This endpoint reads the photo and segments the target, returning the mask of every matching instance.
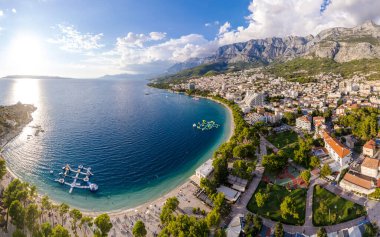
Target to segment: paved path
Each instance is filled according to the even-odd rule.
[[[261,137],[260,142],[260,153],[258,157],[257,164],[253,179],[247,189],[241,196],[237,203],[235,203],[232,207],[231,214],[229,215],[233,217],[239,214],[243,214],[245,215],[248,211],[246,207],[247,207],[249,201],[256,190],[262,178],[264,171],[264,167],[261,166],[262,157],[267,154],[266,145],[265,147],[265,142]]]
[[[313,193],[315,185],[320,185],[332,192],[346,199],[361,205],[366,206],[368,213],[368,217],[370,221],[375,221],[380,227],[380,203],[375,201],[367,201],[366,198],[355,195],[355,194],[346,192],[339,187],[330,184],[326,181],[317,177],[316,175],[312,175],[309,187],[307,193],[306,207],[305,218],[305,222],[303,226],[296,226],[283,224],[284,230],[289,233],[303,233],[307,235],[312,235],[316,233],[320,227],[313,226],[312,219],[312,213]],[[260,149],[261,153],[258,158],[258,164],[255,172],[255,176],[245,193],[243,193],[239,202],[232,206],[231,215],[233,217],[238,214],[242,214],[245,215],[248,211],[246,207],[261,180],[265,168],[261,166],[261,162],[262,156],[266,155],[266,146],[273,148],[274,146],[261,136],[260,143]],[[364,216],[353,220],[335,225],[331,226],[324,226],[328,233],[335,232],[357,225],[367,218]],[[273,228],[276,222],[266,218],[262,217],[263,221],[263,224],[268,227]]]
[[[312,180],[310,184],[307,192],[306,205],[305,221],[304,226],[310,227],[313,226],[312,221],[312,204],[314,185],[314,180]]]
[[[263,146],[271,148],[275,153],[277,153],[279,149],[271,143],[266,139],[265,138],[264,136],[260,135],[260,146],[262,146],[263,144]]]

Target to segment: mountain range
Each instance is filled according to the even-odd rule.
[[[299,36],[276,37],[261,39],[253,39],[246,42],[230,44],[220,47],[213,55],[203,58],[193,58],[187,61],[173,65],[167,72],[171,74],[201,65],[206,64],[219,64],[223,63],[232,64],[250,63],[267,65],[273,62],[283,62],[302,57],[305,58],[328,58],[340,63],[361,59],[369,59],[380,58],[380,26],[371,21],[368,21],[358,26],[351,28],[336,27],[324,30],[317,35]]]

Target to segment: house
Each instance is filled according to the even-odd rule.
[[[232,189],[234,189],[241,192],[245,192],[247,184],[248,184],[248,180],[243,179],[232,175],[228,175],[228,184],[229,182],[232,186]]]
[[[336,115],[338,116],[345,115],[346,106],[344,105],[339,106],[336,110]]]
[[[226,233],[227,237],[237,237],[241,236],[241,233],[244,227],[245,222],[244,219],[244,215],[242,214],[237,214],[231,221],[229,224],[227,230],[226,228]]]
[[[226,200],[232,203],[234,203],[240,198],[241,192],[235,190],[225,186],[221,185],[218,189],[217,187],[217,192],[225,194],[224,195]]]
[[[324,124],[325,122],[325,118],[321,116],[315,116],[317,117],[313,117],[313,123],[315,126]]]
[[[345,190],[357,192],[361,193],[366,194],[368,195],[374,191],[374,185],[373,181],[369,178],[364,178],[363,176],[354,174],[349,172],[347,172],[343,178],[339,185]]]
[[[296,119],[296,127],[300,129],[306,130],[307,131],[311,131],[312,124],[311,123],[311,118],[309,116],[305,115],[306,116],[302,116]]]
[[[334,160],[342,167],[346,166],[350,162],[352,151],[349,149],[335,138],[331,137],[331,135],[325,131],[323,133],[323,138],[325,143],[325,147],[327,150],[331,158]]]
[[[363,149],[363,155],[370,157],[374,157],[374,156],[376,153],[376,142],[372,139],[368,141],[364,144]]]
[[[364,159],[361,165],[361,173],[364,175],[375,178],[378,176],[379,172],[379,166],[380,162],[378,159],[368,158],[368,157]]]
[[[196,170],[196,175],[199,179],[203,178],[207,178],[213,171],[214,169],[212,165],[212,159],[209,159],[198,168]]]

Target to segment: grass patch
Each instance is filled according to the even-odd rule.
[[[293,131],[283,131],[285,132],[276,133],[271,135],[267,137],[267,140],[270,142],[279,149],[280,149],[290,144],[294,143],[298,141],[298,134]]]
[[[318,185],[314,186],[313,201],[313,224],[316,226],[320,226],[333,225],[341,223],[355,219],[361,216],[366,215],[366,211],[364,207],[343,198],[329,191]]]
[[[247,206],[248,210],[259,215],[270,219],[276,221],[281,221],[282,223],[294,225],[303,225],[305,221],[306,197],[306,190],[304,189],[287,190],[285,187],[279,185],[275,185],[268,184],[261,181],[255,193],[252,197]],[[281,203],[286,196],[290,196],[295,202],[297,212],[300,218],[296,219],[290,217],[285,218],[287,219],[282,218],[280,208]],[[266,201],[263,207],[258,208],[256,201],[255,194],[259,192],[264,193],[268,193],[269,197]]]

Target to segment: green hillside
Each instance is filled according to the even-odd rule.
[[[266,70],[269,73],[274,75],[278,77],[282,77],[290,81],[294,81],[303,83],[310,82],[315,80],[313,76],[317,75],[321,73],[329,73],[340,74],[344,77],[350,77],[354,75],[364,75],[369,80],[380,80],[380,59],[368,59],[354,60],[349,62],[339,63],[331,59],[321,58],[308,59],[302,58],[298,58],[296,59],[281,63],[275,63],[267,67]]]
[[[205,76],[214,76],[220,74],[226,73],[243,70],[243,69],[260,66],[264,64],[252,63],[230,63],[220,62],[222,63],[205,64],[192,68],[181,71],[175,74],[163,76],[156,79],[152,83],[148,84],[155,87],[164,88],[169,88],[169,84],[177,84],[185,82],[190,79]]]

